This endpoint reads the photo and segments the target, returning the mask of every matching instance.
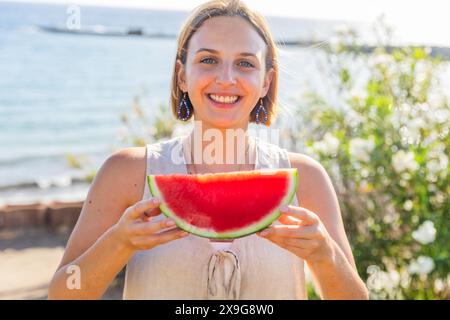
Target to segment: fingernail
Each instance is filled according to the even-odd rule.
[[[280,211],[281,211],[285,212],[289,210],[289,206],[288,205],[284,205],[280,207]]]
[[[265,236],[269,235],[270,231],[268,230],[263,230],[260,234],[261,236]]]
[[[153,198],[153,200],[152,198],[150,202],[153,204],[159,204],[159,200],[155,198]]]
[[[166,226],[174,226],[175,224],[176,223],[172,220],[168,220],[166,223]]]

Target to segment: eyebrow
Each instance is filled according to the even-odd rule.
[[[210,52],[216,54],[220,53],[219,52],[219,51],[213,49],[205,48],[201,48],[195,53],[197,54],[204,51]],[[257,59],[257,57],[254,53],[246,52],[242,52],[238,54],[241,56],[249,56],[253,57]]]

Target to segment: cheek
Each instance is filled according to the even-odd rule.
[[[262,80],[258,74],[246,74],[241,77],[241,82],[242,86],[246,88],[248,93],[252,93],[255,95],[259,95],[260,93],[261,88],[262,84]]]
[[[198,93],[194,91],[200,90],[204,87],[210,84],[214,79],[214,75],[210,72],[203,70],[196,69],[192,69],[189,75],[188,84],[190,90],[196,94]]]
[[[246,83],[247,83],[247,85],[254,87],[258,87],[262,84],[263,80],[263,79],[260,74],[260,73],[255,70],[253,71],[241,72],[239,75],[240,79]]]

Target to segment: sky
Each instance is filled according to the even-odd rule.
[[[248,5],[265,15],[287,16],[314,19],[337,20],[343,20],[368,23],[374,22],[379,15],[384,14],[387,22],[394,27],[400,38],[415,39],[419,42],[426,44],[446,44],[450,46],[450,35],[445,31],[450,30],[450,20],[448,16],[450,9],[450,2],[443,0],[380,0],[374,1],[362,0],[244,0]],[[189,11],[205,1],[201,0],[71,0],[14,0],[28,2],[48,2],[64,4],[95,5],[100,5],[121,7],[144,8],[185,10]]]

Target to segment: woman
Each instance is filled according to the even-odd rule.
[[[128,148],[113,154],[103,165],[92,184],[77,224],[70,238],[63,258],[49,288],[49,298],[66,299],[92,299],[100,298],[119,271],[128,263],[124,298],[139,299],[306,299],[304,260],[308,265],[322,299],[366,299],[368,294],[364,284],[358,275],[343,225],[337,198],[329,177],[321,165],[309,157],[296,153],[290,153],[272,144],[247,136],[248,123],[255,122],[269,126],[275,114],[278,74],[275,46],[264,19],[239,1],[211,1],[199,7],[187,21],[180,34],[174,70],[171,101],[174,114],[180,120],[195,119],[194,129],[189,135],[150,145],[145,148]],[[209,173],[270,168],[297,167],[300,177],[296,198],[293,205],[281,208],[282,214],[277,222],[262,232],[235,240],[231,243],[212,243],[207,239],[191,235],[177,228],[170,219],[164,218],[159,209],[159,199],[151,198],[145,180],[146,174],[189,173]],[[245,161],[226,162],[191,161],[199,155],[203,155],[208,147],[203,138],[199,144],[195,137],[197,132],[203,137],[212,131],[221,135],[228,147],[226,129],[244,133],[242,140],[231,149],[215,150],[215,156],[221,152],[224,159],[232,152],[244,151]],[[78,286],[67,286],[73,270],[79,270]],[[181,158],[182,162],[174,161],[175,157]]]

